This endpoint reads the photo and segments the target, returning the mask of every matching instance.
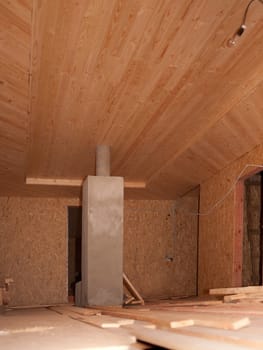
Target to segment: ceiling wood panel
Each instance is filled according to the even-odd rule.
[[[10,182],[10,188],[15,188],[18,183],[23,184],[28,146],[29,127],[28,110],[29,99],[28,90],[28,80],[29,62],[31,39],[31,1],[7,1],[1,0],[0,3],[0,102],[0,194],[8,193],[8,185]]]
[[[173,198],[186,192],[214,174],[235,159],[262,142],[263,20],[263,6],[257,1],[251,7],[248,18],[248,28],[236,48],[231,49],[226,46],[227,41],[239,26],[247,0],[223,0],[219,2],[200,0],[175,1],[171,0],[91,0],[78,2],[71,0],[25,0],[8,2],[0,0],[1,29],[0,66],[0,166],[0,183],[3,193],[30,195],[63,196],[79,196],[79,189],[44,187],[23,184],[25,177],[79,179],[95,174],[95,148],[97,144],[106,143],[112,147],[112,174],[123,176],[130,181],[146,181],[148,187],[144,190],[128,190],[126,195],[144,198]]]
[[[150,166],[146,168],[143,174],[147,179],[157,176],[161,168],[172,162],[183,152],[202,136],[215,122],[221,118],[237,103],[253,91],[259,82],[258,72],[263,70],[263,63],[262,58],[258,55],[254,56],[251,50],[240,52],[240,63],[229,72],[227,79],[218,80],[217,75],[213,74],[206,75],[205,66],[203,68],[203,73],[197,78],[192,77],[193,84],[183,95],[179,96],[175,94],[170,106],[168,100],[165,106],[165,112],[159,110],[156,114],[156,119],[145,128],[143,133],[138,137],[132,148],[128,149],[127,153],[119,164],[121,172],[129,173],[133,170],[130,168],[136,159],[137,166],[142,167],[145,162],[150,160]],[[262,45],[262,36],[258,35],[255,45]],[[235,83],[235,76],[239,75],[242,70],[242,75]],[[231,83],[226,82],[229,78]],[[160,115],[165,116],[160,119]]]
[[[203,137],[167,167],[159,172],[159,177],[154,179],[148,183],[148,189],[153,189],[159,186],[159,182],[163,184],[163,193],[178,193],[178,195],[182,195],[192,188],[198,185],[241,156],[263,142],[263,107],[262,103],[263,89],[263,84],[262,82],[252,94],[233,108],[220,120],[211,128],[205,133]],[[178,171],[179,168],[179,173],[183,173],[185,178],[189,175],[188,186],[181,186],[178,190],[177,185],[177,181],[174,176]]]

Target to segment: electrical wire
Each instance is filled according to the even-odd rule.
[[[250,167],[259,168],[263,168],[263,165],[261,164],[246,164],[227,192],[213,205],[207,211],[201,212],[187,212],[183,210],[181,211],[185,214],[191,216],[206,216],[211,214],[216,208],[222,204],[225,200],[234,190],[237,184],[242,177],[245,172],[246,169]],[[174,209],[177,210],[177,208]]]
[[[251,4],[257,0],[251,0],[250,1],[246,7],[244,12],[242,22],[240,26],[234,34],[231,39],[229,39],[227,44],[230,48],[231,47],[235,46],[237,41],[238,37],[241,37],[246,29],[247,28],[246,25],[247,16],[251,5],[253,5]],[[263,4],[263,0],[258,0],[260,2]]]
[[[243,16],[243,20],[241,24],[241,26],[244,25],[246,25],[246,21],[248,12],[251,5],[254,1],[257,1],[255,0],[251,0],[248,4],[246,8]]]

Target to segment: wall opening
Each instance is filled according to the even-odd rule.
[[[263,285],[263,176],[262,167],[243,177],[237,184],[236,190],[235,207],[236,205],[235,226],[234,252],[233,269],[233,287],[247,286],[252,285]]]
[[[68,209],[68,294],[71,298],[75,296],[75,284],[81,280],[81,243],[82,221],[82,207],[78,206],[69,206]]]
[[[263,172],[251,176],[244,181],[244,205],[243,228],[243,255],[242,278],[242,286],[255,285],[262,285],[262,210],[263,206],[262,203],[263,200],[262,195],[262,186]]]

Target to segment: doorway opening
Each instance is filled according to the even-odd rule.
[[[81,243],[82,221],[82,207],[78,206],[69,206],[68,209],[68,296],[74,298],[75,294],[75,284],[81,280]]]
[[[244,180],[244,200],[243,231],[243,246],[242,251],[243,255],[242,274],[242,286],[257,285],[263,285],[263,270],[262,266],[263,262],[263,189],[263,172],[260,172],[249,177]]]

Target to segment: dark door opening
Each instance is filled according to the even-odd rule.
[[[70,206],[68,209],[68,296],[75,296],[75,283],[81,280],[81,243],[82,221],[82,207]]]
[[[248,178],[244,182],[244,211],[243,234],[243,258],[242,281],[242,286],[255,285],[262,285],[262,269],[263,259],[263,231],[262,227],[263,221],[263,171]]]

